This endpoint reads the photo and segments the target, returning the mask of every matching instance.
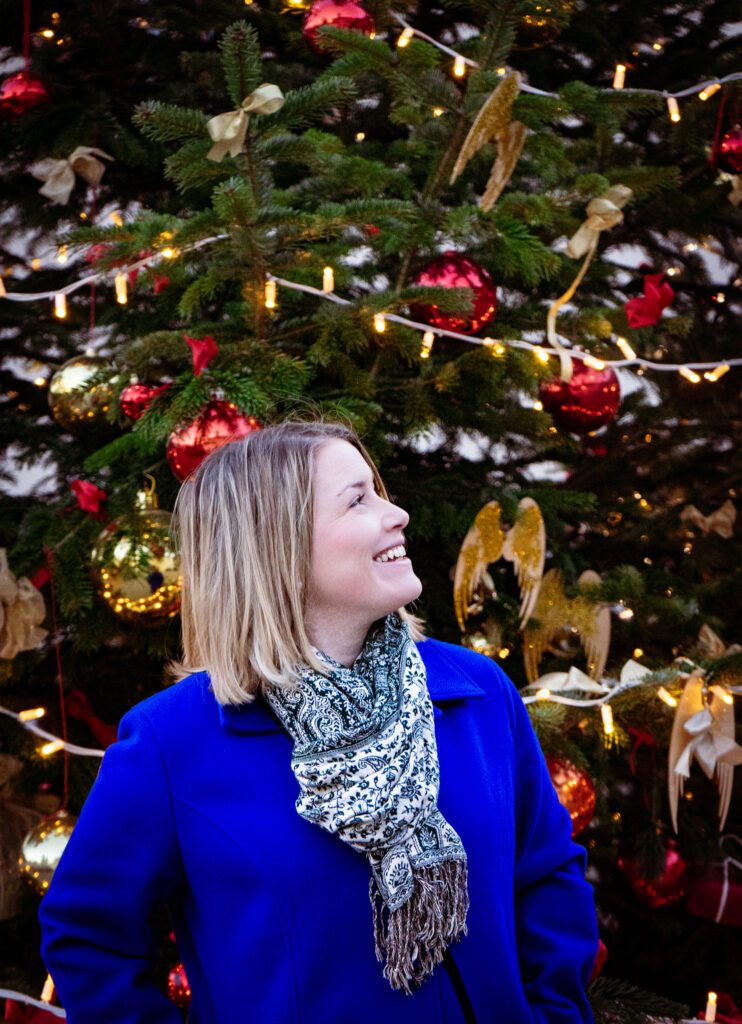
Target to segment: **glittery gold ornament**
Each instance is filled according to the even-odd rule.
[[[49,402],[52,414],[56,422],[65,429],[79,434],[106,423],[106,414],[110,408],[113,395],[112,378],[115,372],[113,367],[102,358],[84,355],[75,357],[62,365],[52,376],[49,387]],[[102,370],[110,369],[110,378],[94,384],[89,383]]]
[[[497,501],[488,502],[477,515],[462,544],[457,561],[454,580],[454,608],[462,633],[468,616],[481,610],[481,596],[477,599],[476,590],[484,586],[490,595],[495,595],[494,583],[486,567],[503,557],[513,563],[521,590],[521,624],[526,622],[535,604],[542,578],[546,545],[545,528],[540,510],[534,499],[524,498],[519,503],[515,522],[506,534],[501,527],[501,508]]]
[[[99,595],[116,615],[128,624],[154,628],[164,624],[179,612],[182,583],[179,558],[170,533],[171,513],[157,508],[157,500],[152,487],[137,494],[137,509],[134,514],[113,522],[100,534],[92,553],[93,573]]]
[[[565,592],[561,571],[552,568],[544,575],[532,615],[532,620],[526,627],[524,633],[524,663],[529,683],[534,683],[538,677],[541,657],[553,640],[563,635],[565,628],[574,628],[579,635],[587,658],[587,670],[592,679],[600,680],[606,664],[610,642],[611,628],[610,609],[607,604],[594,602],[581,594],[573,599],[568,598]],[[600,585],[601,577],[593,570],[587,570],[579,576],[578,585]]]
[[[567,759],[552,757],[546,758],[551,779],[561,803],[568,811],[572,820],[572,837],[576,836],[587,827],[594,815],[596,799],[595,788],[592,780],[588,773],[580,769]]]
[[[54,815],[43,819],[28,832],[22,843],[20,856],[18,862],[21,873],[35,888],[42,896],[48,888],[52,877],[74,828],[77,818],[65,811],[59,811]]]
[[[520,89],[520,74],[511,70],[493,91],[484,103],[473,123],[459,153],[450,177],[450,185],[454,182],[471,158],[487,143],[495,143],[497,147],[497,159],[493,165],[485,191],[479,201],[480,208],[486,212],[491,209],[510,178],[525,143],[526,129],[522,122],[511,121],[511,109]]]

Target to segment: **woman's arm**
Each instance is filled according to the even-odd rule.
[[[571,818],[558,799],[527,711],[514,685],[509,681],[515,716],[516,797],[516,844],[515,889],[516,933],[523,985],[536,1024],[591,1024],[593,1017],[584,990],[593,965],[598,945],[597,927],[592,886],[585,880],[586,850],[571,840]]]
[[[182,1014],[149,978],[159,950],[148,922],[152,910],[167,901],[182,880],[182,868],[169,787],[155,732],[145,713],[136,706],[121,719],[118,741],[107,750],[96,779],[38,911],[42,930],[42,957],[52,977],[68,1017],[73,1024],[182,1024]]]

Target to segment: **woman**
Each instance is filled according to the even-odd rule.
[[[213,452],[181,490],[177,508],[184,576],[182,620],[184,657],[180,681],[126,713],[41,905],[42,953],[72,1024],[176,1024],[181,1014],[148,978],[158,952],[147,919],[155,907],[168,906],[192,992],[190,1024],[464,1024],[585,1024],[593,1019],[583,990],[598,947],[592,893],[584,877],[585,851],[571,841],[570,818],[558,801],[522,701],[498,665],[473,651],[424,637],[420,622],[403,608],[422,592],[404,545],[408,514],[390,501],[380,476],[357,436],[340,424],[285,422]]]

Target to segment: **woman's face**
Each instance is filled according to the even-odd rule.
[[[379,562],[374,558],[388,549],[404,544],[403,531],[409,521],[408,513],[376,493],[371,469],[354,446],[339,438],[325,443],[317,452],[314,477],[314,528],[309,593],[310,606],[315,617],[319,613],[341,619],[349,625],[355,622],[368,626],[379,618],[417,599],[421,593],[422,585],[406,556],[393,561]]]

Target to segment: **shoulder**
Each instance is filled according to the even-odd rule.
[[[134,725],[146,719],[159,735],[176,731],[181,732],[191,721],[203,723],[205,715],[209,713],[216,715],[216,703],[213,693],[210,689],[210,680],[207,672],[198,672],[190,675],[137,703],[122,717],[121,724]]]

